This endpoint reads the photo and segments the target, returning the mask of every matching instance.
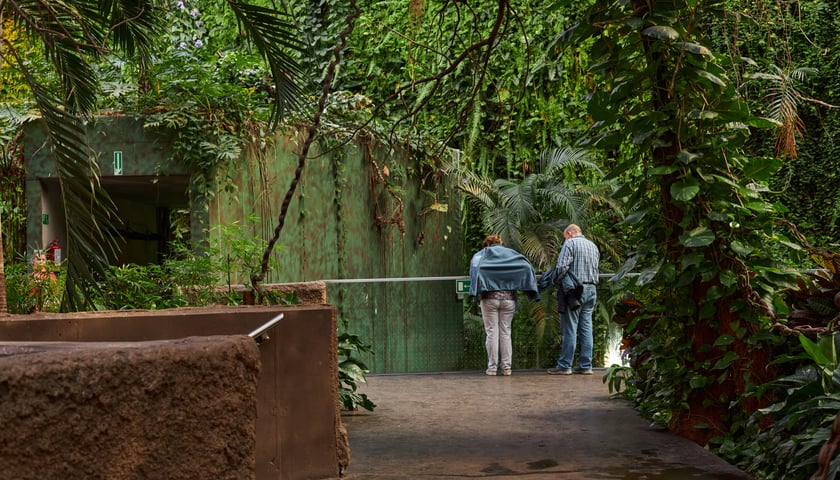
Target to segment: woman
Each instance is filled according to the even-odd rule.
[[[512,355],[511,326],[514,313],[518,306],[517,291],[524,291],[532,300],[540,300],[536,277],[532,265],[524,256],[512,249],[504,247],[501,237],[497,235],[490,235],[485,238],[482,249],[473,256],[470,265],[470,299],[479,300],[486,334],[485,346],[487,351],[488,359],[486,375],[496,376],[500,366],[504,376],[512,375]]]

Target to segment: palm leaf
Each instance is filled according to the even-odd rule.
[[[569,221],[562,219],[535,224],[526,232],[521,236],[522,247],[521,253],[531,260],[535,268],[539,271],[546,271],[553,267],[556,262],[562,243],[562,237],[561,233]]]
[[[114,224],[118,221],[114,205],[100,184],[98,163],[87,147],[85,118],[95,112],[99,83],[94,70],[88,63],[88,58],[97,58],[108,50],[106,44],[110,41],[114,46],[130,55],[140,53],[141,65],[148,58],[157,35],[158,18],[149,0],[89,0],[63,1],[26,0],[15,2],[17,27],[42,42],[60,81],[61,95],[56,95],[46,86],[37,82],[8,43],[3,47],[14,57],[32,92],[46,129],[48,146],[54,155],[65,213],[68,269],[65,292],[61,307],[63,311],[93,308],[90,294],[107,270],[107,258],[118,250]]]
[[[107,271],[109,254],[114,255],[117,250],[114,223],[117,218],[113,204],[99,183],[98,163],[87,147],[84,122],[82,118],[61,108],[62,103],[37,83],[31,82],[36,104],[45,122],[48,144],[54,156],[62,193],[67,232],[67,277],[61,311],[76,311],[92,308],[91,293]]]
[[[91,37],[99,46],[107,43],[130,58],[138,58],[141,69],[145,69],[149,66],[154,45],[159,37],[158,33],[162,25],[159,11],[150,0],[76,0],[74,3],[81,17],[85,31],[90,32]]]
[[[250,39],[263,54],[272,73],[276,95],[271,117],[271,124],[270,129],[274,129],[288,107],[294,107],[300,103],[301,91],[296,81],[300,76],[300,69],[293,57],[289,54],[287,50],[302,51],[303,45],[298,39],[297,30],[291,22],[283,19],[283,15],[280,11],[231,0],[227,2],[234,12],[243,29],[247,32]]]
[[[600,177],[603,173],[597,164],[591,158],[586,150],[578,149],[568,146],[562,146],[558,148],[549,148],[542,151],[539,157],[542,172],[549,177],[562,177],[562,170],[568,167],[573,167],[575,166],[594,170]]]
[[[550,268],[556,260],[564,228],[570,223],[588,224],[589,210],[596,206],[605,206],[608,211],[617,211],[619,206],[605,195],[610,192],[610,186],[596,181],[591,185],[576,184],[566,179],[566,169],[592,171],[592,178],[600,177],[603,173],[585,151],[569,147],[547,149],[540,154],[539,169],[520,180],[493,179],[469,170],[454,161],[445,166],[444,171],[457,182],[457,186],[479,210],[483,226],[486,231],[501,235],[507,245],[521,252],[538,268]]]
[[[84,59],[86,55],[95,54],[97,48],[80,24],[81,18],[74,7],[63,2],[29,1],[16,2],[19,14],[14,16],[17,28],[25,31],[28,35],[41,41],[54,66],[61,85],[62,95],[62,103],[71,110],[83,112],[93,111],[96,101],[96,78]]]

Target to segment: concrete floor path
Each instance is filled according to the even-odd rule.
[[[348,480],[386,480],[525,479],[529,480],[606,479],[661,480],[750,480],[750,476],[690,441],[649,425],[627,401],[609,398],[608,386],[602,382],[603,371],[596,370],[594,375],[551,376],[542,371],[514,371],[512,376],[487,376],[480,372],[391,375],[369,375],[367,384],[359,388],[378,406],[373,412],[361,411],[343,414],[342,418],[348,431],[352,462],[344,475]]]

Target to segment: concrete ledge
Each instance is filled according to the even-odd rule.
[[[125,479],[253,479],[256,475],[255,449],[256,395],[260,353],[254,341],[246,336],[191,337],[183,340],[126,343],[0,343],[0,437],[4,478],[65,480],[79,478]]]

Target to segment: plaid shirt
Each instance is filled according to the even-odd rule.
[[[578,235],[565,241],[558,257],[557,266],[557,272],[558,278],[562,278],[569,270],[579,282],[584,283],[597,284],[599,277],[599,266],[600,254],[596,245],[582,235]]]

